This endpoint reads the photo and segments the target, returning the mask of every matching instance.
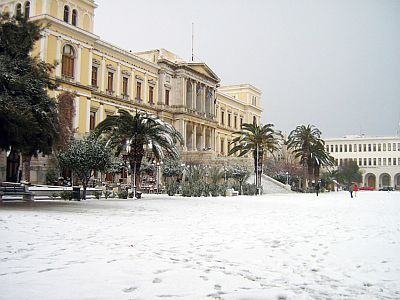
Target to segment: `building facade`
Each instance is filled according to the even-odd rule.
[[[49,63],[58,62],[53,75],[54,80],[59,84],[58,90],[49,92],[51,96],[56,97],[64,92],[75,92],[73,127],[78,137],[86,135],[108,116],[117,114],[119,109],[124,109],[132,112],[139,111],[149,112],[174,125],[184,138],[184,144],[181,148],[183,161],[198,161],[217,162],[227,156],[233,132],[237,131],[243,122],[254,122],[260,125],[261,111],[261,91],[249,84],[224,87],[220,87],[220,79],[205,63],[185,61],[166,49],[159,49],[135,53],[122,49],[103,40],[93,32],[94,13],[97,6],[93,0],[42,0],[22,1],[0,0],[0,12],[7,12],[12,15],[19,14],[50,25],[44,30],[42,38],[35,48],[32,54]],[[0,156],[0,180],[3,181],[15,176],[16,165],[19,159],[3,152]],[[45,182],[46,167],[43,157],[32,160],[31,182]]]
[[[400,137],[369,137],[362,135],[358,136],[347,136],[340,138],[325,139],[326,149],[335,159],[336,165],[341,165],[351,160],[357,163],[363,174],[363,186],[377,189],[390,186],[399,189],[400,187]]]

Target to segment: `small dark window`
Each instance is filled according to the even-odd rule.
[[[256,126],[257,124],[257,120],[255,116],[253,116],[253,125]]]
[[[224,125],[224,111],[221,111],[221,124]]]
[[[108,72],[108,79],[107,90],[111,92],[113,91],[113,78],[114,74],[112,72]]]
[[[72,25],[77,26],[77,17],[78,19],[77,10],[75,9],[73,10],[72,11]]]
[[[136,99],[141,99],[141,82],[137,82],[136,91]]]
[[[169,96],[170,96],[170,92],[167,88],[165,91],[165,105],[169,106],[170,105],[170,101]]]
[[[154,104],[154,97],[153,99],[154,93],[154,87],[150,86],[149,89],[149,102],[150,104]]]
[[[128,79],[127,77],[123,77],[123,95],[126,96],[128,95]]]
[[[94,66],[92,66],[92,77],[91,82],[92,86],[97,86],[97,81],[98,71],[98,67]]]
[[[68,6],[64,6],[64,16],[63,20],[68,23],[69,21],[69,8]]]
[[[29,18],[30,14],[30,3],[28,0],[25,4],[24,10],[24,14],[25,18]]]
[[[92,112],[94,111],[90,112],[90,128],[89,126],[90,131],[94,130],[95,129],[96,117],[96,112]]]
[[[228,125],[230,128],[231,124],[231,114],[228,114]]]
[[[16,7],[16,13],[17,17],[21,17],[22,15],[22,6],[19,2]]]

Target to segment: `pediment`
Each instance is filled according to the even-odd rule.
[[[211,78],[217,82],[221,81],[220,80],[218,76],[204,63],[188,63],[187,66],[191,69],[201,74]]]

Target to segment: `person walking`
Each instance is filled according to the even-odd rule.
[[[357,193],[359,189],[358,185],[357,184],[356,182],[353,187],[354,193],[354,197],[357,197]]]
[[[318,196],[319,195],[320,185],[319,181],[318,181],[315,186],[316,195]]]
[[[350,193],[351,198],[353,198],[353,190],[354,192],[353,186],[354,185],[350,184],[348,189]]]

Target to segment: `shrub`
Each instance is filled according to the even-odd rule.
[[[171,182],[166,184],[166,191],[169,196],[173,196],[178,193],[179,189],[179,184],[175,181]]]
[[[95,198],[99,200],[102,195],[102,192],[100,191],[95,191],[94,194]]]
[[[51,197],[54,198],[52,199],[59,197],[59,194],[54,192],[54,194],[53,192]]]
[[[112,196],[112,191],[108,190],[106,190],[104,194],[105,198],[107,199]]]
[[[185,182],[184,184],[183,182],[181,189],[182,187],[182,196],[187,197],[191,197],[192,195],[191,185],[189,183]]]
[[[118,198],[123,199],[127,199],[128,195],[128,191],[124,190],[120,190],[122,191],[118,192]]]
[[[72,200],[73,196],[73,192],[68,190],[63,190],[60,194],[61,199],[68,200]]]

